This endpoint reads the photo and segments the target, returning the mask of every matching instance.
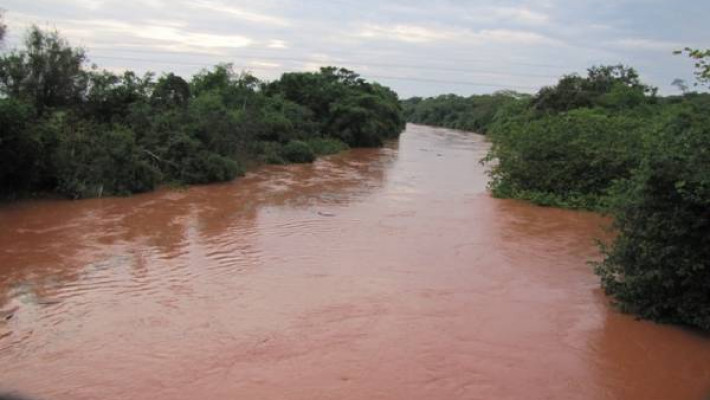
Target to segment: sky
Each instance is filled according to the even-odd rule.
[[[311,71],[327,64],[346,67],[396,90],[402,98],[450,93],[467,95],[509,90],[533,93],[543,86],[553,84],[565,73],[582,73],[592,65],[621,63],[635,67],[645,82],[654,85],[664,94],[679,93],[670,83],[677,77],[693,83],[693,64],[685,57],[672,55],[674,50],[686,47],[710,48],[710,0],[428,0],[308,0],[262,0],[258,1],[224,0],[0,0],[9,32],[2,52],[20,46],[27,28],[33,24],[57,30],[75,46],[86,48],[90,62],[110,71],[174,72],[187,78],[199,71],[221,62],[233,63],[236,70],[247,70],[263,80],[274,80],[286,71]]]

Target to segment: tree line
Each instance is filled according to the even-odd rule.
[[[604,260],[594,264],[604,288],[623,310],[657,321],[684,324],[710,331],[710,94],[691,92],[683,85],[684,95],[660,97],[655,88],[643,83],[635,69],[619,65],[591,67],[586,76],[568,75],[532,96],[504,93],[466,98],[450,95],[433,98],[405,100],[403,107],[409,121],[487,133],[493,145],[485,161],[490,162],[491,190],[494,196],[527,200],[540,205],[603,211],[612,216],[616,235],[612,242],[601,245]],[[710,83],[710,51],[686,49],[685,53],[695,60],[699,86]]]
[[[414,123],[482,133],[486,133],[494,118],[500,108],[519,99],[527,98],[530,96],[512,91],[500,91],[490,95],[475,95],[464,97],[451,94],[447,94],[429,98],[413,97],[402,101],[403,113],[407,121]]]
[[[27,33],[23,48],[5,52],[0,59],[0,195],[5,198],[52,192],[72,198],[118,195],[149,191],[162,184],[198,184],[230,180],[242,174],[247,167],[260,163],[312,162],[316,156],[338,152],[348,147],[381,146],[386,140],[398,137],[405,124],[397,94],[385,86],[367,82],[354,72],[341,68],[325,67],[316,72],[285,73],[277,81],[265,82],[248,73],[235,71],[230,64],[221,64],[198,73],[188,81],[172,73],[157,77],[151,73],[139,75],[134,72],[114,73],[88,65],[84,49],[73,47],[55,31],[45,31],[33,26]],[[4,25],[0,24],[0,35],[4,33]]]

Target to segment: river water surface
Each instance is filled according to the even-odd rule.
[[[488,197],[484,169],[478,162],[488,148],[482,136],[410,125],[399,141],[381,149],[355,150],[320,160],[312,165],[268,166],[234,182],[136,196],[78,201],[29,201],[0,206],[0,304],[9,320],[0,322],[0,391],[15,391],[46,400],[103,399],[295,399],[370,399],[705,399],[710,391],[710,338],[678,328],[637,321],[612,310],[586,261],[599,257],[593,239],[605,235],[602,218],[594,214],[544,208]]]

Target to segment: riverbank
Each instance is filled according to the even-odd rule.
[[[4,129],[0,132],[0,193],[12,198],[25,193],[53,192],[73,199],[148,192],[163,184],[200,184],[229,181],[243,174],[247,165],[254,161],[278,164],[312,162],[318,154],[329,154],[348,147],[379,147],[386,141],[397,137],[405,127],[397,94],[385,86],[367,81],[354,72],[343,68],[325,67],[316,72],[286,72],[277,80],[264,83],[250,73],[235,71],[231,64],[220,64],[195,74],[189,81],[169,72],[157,78],[151,73],[140,76],[131,71],[118,74],[88,66],[84,49],[71,47],[57,32],[45,32],[34,25],[27,33],[24,48],[0,56],[0,68],[32,79],[2,79],[0,85],[0,120]]]

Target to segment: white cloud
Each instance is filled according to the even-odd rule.
[[[249,62],[249,66],[252,67],[264,69],[271,69],[280,68],[282,65],[278,63],[267,61],[256,60],[254,61]]]
[[[254,42],[250,38],[238,35],[223,35],[185,31],[171,26],[148,26],[138,30],[133,34],[139,38],[163,41],[186,46],[205,47],[239,48],[248,46]]]
[[[392,40],[413,43],[425,43],[438,41],[463,42],[470,44],[483,44],[491,42],[500,43],[512,43],[528,45],[539,44],[561,44],[556,40],[535,32],[503,29],[488,29],[477,31],[462,29],[447,29],[408,25],[401,25],[389,26],[368,24],[359,30],[358,37],[369,39]]]
[[[684,45],[676,42],[646,39],[640,38],[628,38],[626,39],[622,39],[609,43],[613,46],[625,49],[634,50],[659,51],[664,51],[669,53],[675,50],[686,47]]]
[[[267,47],[267,48],[274,49],[284,49],[288,48],[288,46],[286,42],[282,40],[274,39],[273,39],[268,42]]]
[[[231,15],[243,20],[250,22],[273,25],[280,26],[289,26],[290,24],[287,20],[273,15],[263,14],[231,6],[216,2],[201,0],[196,1],[192,1],[185,3],[191,7],[205,9],[217,12],[217,13]]]
[[[246,36],[230,34],[226,35],[193,31],[183,21],[152,20],[141,23],[132,23],[107,19],[97,19],[93,20],[57,20],[55,25],[62,34],[90,45],[96,44],[103,39],[114,42],[114,46],[129,43],[131,39],[138,39],[138,42],[148,42],[154,47],[170,47],[174,50],[222,48],[240,48],[252,45],[254,41]],[[25,18],[23,23],[32,23],[31,18]]]
[[[403,25],[388,26],[368,24],[356,35],[363,38],[386,39],[415,43],[422,43],[446,39],[451,39],[456,36],[456,32],[451,31],[437,30],[419,26]]]
[[[550,17],[543,13],[531,10],[532,9],[521,7],[498,7],[488,10],[491,14],[502,20],[506,20],[523,24],[538,25],[542,25],[547,23],[550,21]]]
[[[473,37],[485,42],[511,43],[529,45],[554,45],[561,44],[561,42],[538,33],[526,31],[499,29],[495,29],[491,30],[483,30],[477,33],[473,33]]]
[[[99,9],[106,2],[103,0],[75,0],[75,4],[76,4],[81,7],[84,8],[94,11]]]

